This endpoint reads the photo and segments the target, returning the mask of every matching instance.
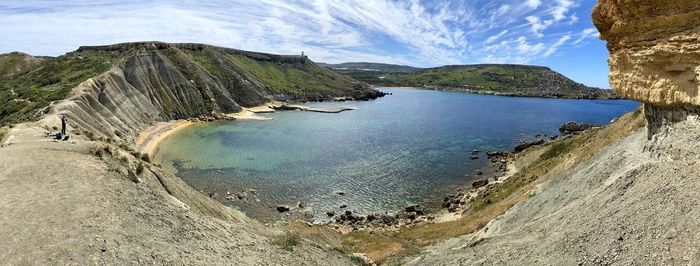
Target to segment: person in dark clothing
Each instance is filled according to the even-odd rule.
[[[61,133],[64,137],[66,135],[66,131],[67,119],[64,115],[61,118]]]

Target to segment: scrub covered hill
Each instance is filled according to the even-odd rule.
[[[361,66],[365,68],[353,67],[338,67],[346,64],[328,65],[338,72],[359,80],[380,86],[399,86],[422,87],[438,89],[510,96],[587,99],[608,99],[617,98],[612,91],[589,87],[574,81],[548,67],[524,65],[494,64],[466,65],[454,65],[423,69],[417,68],[407,68],[403,66],[396,66],[402,68],[392,68],[381,65],[374,66],[370,64]]]
[[[319,66],[304,56],[266,54],[200,44],[173,44],[157,42],[138,42],[112,45],[81,47],[76,51],[57,57],[35,57],[18,52],[0,55],[0,125],[4,125],[34,120],[48,112],[50,103],[67,98],[74,88],[89,79],[104,75],[112,69],[124,76],[124,82],[112,84],[123,89],[136,89],[161,108],[163,119],[188,117],[216,112],[236,112],[242,107],[256,105],[272,100],[320,100],[332,97],[347,96],[360,99],[375,98],[381,94],[367,85]]]

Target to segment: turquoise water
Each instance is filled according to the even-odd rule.
[[[200,124],[183,130],[165,140],[157,157],[166,164],[172,163],[182,179],[196,188],[208,192],[216,192],[221,199],[228,192],[237,192],[242,189],[255,188],[258,200],[233,201],[231,206],[239,208],[253,216],[264,216],[278,204],[295,205],[299,200],[314,208],[320,218],[327,210],[337,210],[340,204],[346,204],[354,211],[362,213],[373,211],[399,209],[410,203],[421,203],[455,190],[457,186],[468,184],[475,179],[474,171],[487,163],[484,153],[478,160],[470,160],[469,151],[511,150],[520,140],[531,139],[538,134],[556,135],[561,124],[568,121],[605,124],[624,113],[638,107],[638,103],[630,101],[585,100],[563,100],[491,96],[439,91],[386,88],[381,90],[394,94],[372,101],[364,102],[308,103],[314,107],[353,107],[357,109],[336,114],[291,111],[263,114],[274,119],[266,121],[235,121]],[[345,196],[336,195],[337,189],[346,192]]]

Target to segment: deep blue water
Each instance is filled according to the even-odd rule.
[[[197,188],[222,194],[227,191],[236,192],[246,188],[255,188],[261,201],[257,203],[231,202],[253,216],[261,215],[262,211],[254,208],[272,209],[277,204],[294,204],[300,200],[317,210],[319,216],[343,203],[355,211],[364,212],[401,208],[410,203],[420,203],[431,197],[453,191],[458,186],[474,181],[473,170],[486,165],[485,155],[477,160],[469,160],[469,151],[511,150],[520,140],[533,139],[536,134],[556,135],[561,124],[568,121],[608,124],[610,120],[637,107],[638,103],[631,101],[585,100],[567,100],[492,96],[440,91],[386,88],[392,95],[366,102],[314,103],[306,104],[315,107],[349,106],[358,109],[335,114],[294,111],[287,111],[264,115],[274,119],[267,121],[239,121],[207,123],[185,129],[164,141],[157,158],[166,162],[175,162],[179,177]],[[345,197],[335,194],[336,189],[346,192]]]

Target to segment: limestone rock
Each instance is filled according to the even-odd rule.
[[[655,0],[637,1],[599,0],[593,11],[593,20],[603,39],[608,42],[610,72],[609,76],[610,84],[617,95],[661,107],[687,105],[700,106],[700,0]]]

